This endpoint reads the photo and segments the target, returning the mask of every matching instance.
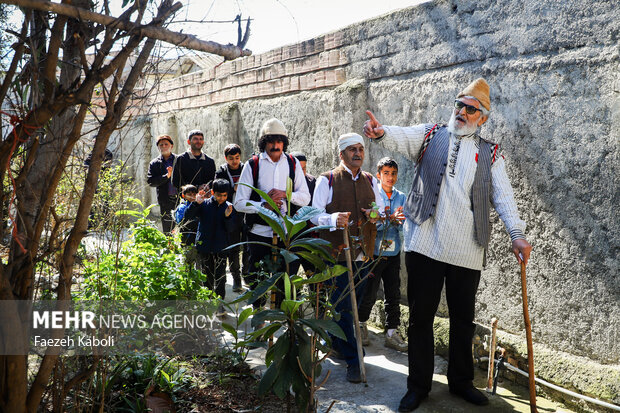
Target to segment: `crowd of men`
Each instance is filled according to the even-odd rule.
[[[362,130],[372,145],[378,144],[413,161],[416,165],[411,189],[407,195],[395,188],[398,177],[398,164],[391,158],[380,159],[374,175],[361,169],[368,148],[362,136],[356,133],[343,134],[338,140],[339,165],[315,178],[306,173],[306,157],[300,153],[288,154],[289,136],[286,126],[276,118],[265,121],[259,135],[258,152],[243,163],[240,146],[229,144],[223,154],[226,162],[217,169],[214,160],[202,152],[204,134],[199,130],[192,130],[187,137],[188,151],[180,155],[172,154],[173,140],[165,134],[155,141],[161,155],[151,161],[147,182],[156,188],[164,233],[170,233],[175,220],[180,226],[185,244],[196,246],[199,267],[207,277],[207,285],[223,297],[227,260],[233,277],[233,291],[241,292],[243,280],[251,288],[258,281],[255,269],[262,260],[271,255],[273,232],[257,215],[258,208],[273,208],[247,184],[266,192],[282,213],[289,213],[286,192],[288,179],[292,179],[291,214],[303,206],[310,205],[325,211],[312,219],[314,225],[326,226],[318,236],[331,242],[333,257],[338,264],[346,265],[344,253],[350,253],[356,273],[360,337],[356,337],[350,295],[346,294],[349,282],[347,273],[328,281],[332,286],[330,300],[340,314],[338,322],[347,339],[332,338],[333,355],[347,361],[347,381],[361,383],[357,340],[369,345],[367,322],[380,285],[383,281],[387,319],[385,337],[385,346],[409,353],[408,391],[400,402],[399,411],[414,411],[431,391],[434,358],[433,319],[445,284],[450,320],[448,383],[451,392],[476,405],[488,404],[488,398],[473,386],[472,342],[474,331],[475,297],[490,237],[489,206],[495,207],[511,238],[512,250],[517,260],[527,263],[532,248],[524,236],[525,224],[520,218],[499,145],[479,136],[479,128],[488,120],[491,110],[489,85],[480,77],[464,88],[454,101],[451,117],[447,125],[429,123],[406,127],[383,126],[370,111]],[[397,333],[400,322],[400,275],[401,251],[404,255],[408,282],[407,291],[410,313],[407,344]],[[340,248],[345,227],[353,239],[360,240],[347,252]],[[244,240],[255,241],[246,248],[224,253],[226,247]],[[290,272],[296,273],[301,263],[297,262],[290,266]],[[260,307],[265,302],[256,301],[253,306]]]

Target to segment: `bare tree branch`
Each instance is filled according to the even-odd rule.
[[[11,4],[26,8],[44,11],[49,11],[78,19],[91,21],[106,25],[115,25],[116,27],[129,32],[139,31],[145,36],[151,38],[164,41],[178,46],[214,54],[222,56],[229,60],[242,56],[248,56],[252,54],[250,50],[243,50],[236,46],[232,45],[224,45],[214,42],[201,40],[192,35],[175,32],[160,27],[148,26],[139,26],[127,21],[122,21],[110,16],[93,12],[80,8],[64,4],[59,4],[43,0],[0,0],[0,3]],[[183,6],[179,3],[175,4],[173,12]]]

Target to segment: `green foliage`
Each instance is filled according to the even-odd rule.
[[[175,395],[187,390],[192,384],[192,379],[188,372],[188,364],[177,359],[151,355],[144,356],[127,356],[111,359],[109,368],[96,372],[94,385],[103,390],[103,394],[110,400],[103,402],[108,410],[115,411],[148,412],[145,402],[145,395],[152,392],[163,392],[168,394],[175,400]]]
[[[251,324],[256,330],[248,335],[242,344],[249,347],[266,346],[266,340],[275,335],[279,335],[275,344],[268,349],[266,355],[267,369],[259,385],[259,393],[264,394],[270,391],[283,399],[291,388],[295,394],[295,403],[299,411],[315,411],[316,403],[314,399],[315,379],[320,375],[322,368],[319,350],[328,351],[331,344],[330,334],[344,339],[344,334],[334,320],[321,318],[332,313],[329,303],[320,299],[321,283],[346,271],[344,267],[335,264],[329,251],[330,243],[324,240],[310,237],[311,233],[327,227],[315,227],[307,229],[309,220],[323,212],[320,208],[303,207],[292,217],[281,213],[274,202],[265,192],[252,187],[274,210],[258,207],[257,212],[278,236],[285,246],[276,250],[286,264],[286,272],[274,272],[258,284],[252,291],[248,291],[235,301],[247,301],[250,305],[275,288],[278,281],[282,280],[284,287],[284,299],[279,308],[260,311],[253,316]],[[315,267],[318,272],[307,280],[289,272],[289,263],[301,257],[308,259]],[[292,192],[292,182],[289,177],[287,185],[287,201],[290,209],[290,200]],[[314,290],[303,288],[308,284],[314,284]],[[324,347],[320,342],[321,338],[325,343]]]
[[[151,206],[145,208],[138,200],[134,200],[142,209],[138,211],[118,211],[123,215],[130,215],[140,218],[130,227],[130,239],[122,244],[118,252],[102,252],[97,260],[85,262],[85,279],[82,289],[75,294],[77,298],[88,300],[102,299],[115,300],[176,300],[213,299],[213,292],[202,286],[205,276],[193,266],[196,256],[195,250],[184,249],[178,238],[169,238],[159,231],[147,217]]]

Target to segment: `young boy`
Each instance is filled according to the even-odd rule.
[[[377,291],[381,280],[383,280],[385,301],[386,321],[386,327],[385,346],[401,351],[407,351],[408,345],[402,339],[396,330],[400,323],[400,257],[402,224],[405,219],[403,212],[406,196],[394,187],[398,174],[398,166],[395,160],[387,157],[379,161],[377,167],[377,177],[381,183],[380,191],[385,207],[386,222],[377,224],[377,233],[374,254],[374,259],[379,261],[367,280],[366,289],[359,308],[359,318],[362,329],[362,344],[369,345],[369,338],[366,323],[377,297]]]
[[[196,249],[200,258],[201,271],[206,275],[206,287],[214,291],[221,297],[225,299],[226,267],[226,254],[221,251],[229,246],[229,233],[234,228],[236,215],[231,203],[227,202],[230,186],[228,181],[220,179],[215,179],[212,184],[211,196],[207,197],[205,191],[200,191],[194,200],[186,210],[186,218],[197,218],[199,223],[196,238]]]
[[[240,175],[244,165],[241,161],[241,149],[239,145],[233,143],[226,146],[224,150],[224,154],[226,162],[220,166],[215,175],[216,179],[223,179],[228,181],[230,185],[228,200],[234,203],[234,196],[236,192]],[[248,263],[249,255],[246,250],[248,248],[244,247],[238,247],[230,251],[228,257],[228,265],[233,278],[233,292],[243,292],[241,275],[246,276],[248,272],[249,267]],[[244,214],[240,214],[237,220],[237,226],[230,234],[230,245],[235,244],[247,240],[243,226]],[[240,251],[241,253],[241,265],[240,262]]]
[[[182,186],[181,190],[181,195],[183,199],[174,212],[174,218],[181,231],[182,242],[188,246],[194,244],[196,237],[197,225],[197,221],[186,219],[186,211],[192,202],[194,202],[198,193],[198,188],[193,185],[190,184]]]

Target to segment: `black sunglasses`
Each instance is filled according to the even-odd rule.
[[[478,111],[482,112],[482,110],[471,105],[466,104],[463,102],[459,100],[455,100],[454,105],[454,106],[459,112],[464,106],[466,109],[466,113],[470,115],[472,115],[476,113],[476,111]]]

